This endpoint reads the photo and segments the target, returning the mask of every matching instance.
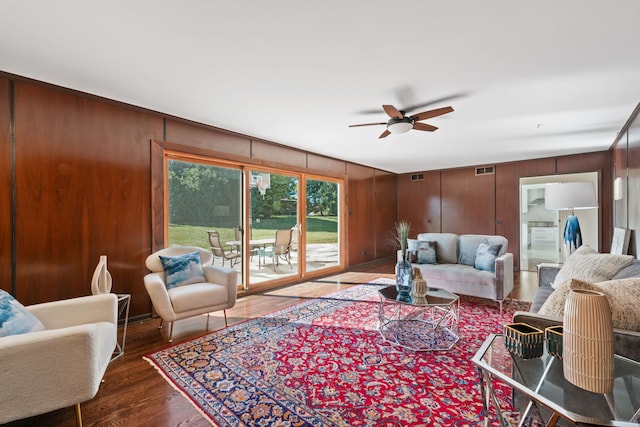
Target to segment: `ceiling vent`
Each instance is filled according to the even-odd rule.
[[[424,174],[422,173],[418,173],[420,174],[412,174],[411,177],[411,181],[419,181],[424,180]]]
[[[475,174],[476,176],[481,175],[494,174],[495,168],[494,166],[486,166],[484,167],[477,167],[476,170]]]

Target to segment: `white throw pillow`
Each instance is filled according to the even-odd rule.
[[[593,282],[599,282],[612,279],[615,274],[634,260],[633,255],[601,254],[586,245],[581,247],[569,256],[557,275],[552,285],[553,289],[557,289],[559,285],[571,279],[578,279]]]
[[[635,331],[640,331],[640,310],[637,309],[640,305],[640,277],[619,279],[593,283],[575,279],[564,282],[549,296],[539,311],[540,314],[547,315],[559,318],[563,317],[566,300],[570,289],[582,289],[595,291],[603,293],[608,299],[612,314],[612,319],[614,328]]]

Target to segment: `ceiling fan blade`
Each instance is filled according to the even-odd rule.
[[[359,127],[364,126],[381,125],[386,125],[386,122],[382,122],[378,123],[373,123],[359,124],[349,125],[349,127]]]
[[[458,93],[433,100],[423,103],[408,106],[403,109],[405,112],[409,112],[432,105],[446,102],[455,99],[462,98],[468,95],[465,93]]]
[[[454,111],[452,107],[448,106],[448,107],[439,108],[439,109],[430,110],[415,114],[410,116],[414,121],[419,121],[431,118],[449,113]]]
[[[430,131],[432,132],[438,129],[439,128],[428,124],[416,122],[413,126],[413,129],[417,130],[426,131]]]
[[[390,136],[390,132],[389,130],[385,130],[379,137],[379,139],[387,137],[389,134]]]
[[[382,106],[387,115],[392,118],[402,118],[403,116],[401,112],[392,105],[384,105]]]

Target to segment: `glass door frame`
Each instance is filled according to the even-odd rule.
[[[306,191],[307,179],[326,181],[337,183],[339,192],[338,203],[338,230],[339,260],[338,265],[314,270],[310,272],[306,272],[306,238],[305,233],[298,231],[298,269],[297,274],[280,279],[269,280],[253,286],[249,285],[249,271],[248,264],[250,248],[244,243],[248,242],[248,236],[243,232],[243,250],[242,269],[240,273],[239,292],[260,290],[299,282],[303,279],[324,276],[344,270],[346,251],[346,239],[345,178],[326,176],[315,173],[308,173],[291,170],[261,166],[245,162],[221,159],[210,155],[196,154],[164,147],[162,143],[153,141],[152,148],[152,155],[159,163],[161,155],[162,161],[162,167],[157,163],[153,163],[159,167],[152,167],[152,182],[162,182],[162,195],[158,197],[152,197],[153,211],[152,229],[163,232],[163,236],[153,237],[153,246],[164,247],[168,246],[169,232],[168,203],[169,205],[168,166],[169,160],[200,163],[213,166],[226,167],[240,170],[242,175],[242,224],[243,230],[247,230],[249,225],[249,175],[251,170],[298,177],[298,198],[297,209],[298,223],[302,230],[307,230],[306,211]],[[162,225],[155,220],[162,220]]]

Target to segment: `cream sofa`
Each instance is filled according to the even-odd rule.
[[[116,345],[117,323],[117,297],[114,293],[68,299],[25,307],[42,322],[46,330],[2,337],[0,339],[0,424],[41,414],[75,405],[77,424],[81,426],[80,403],[91,399],[96,395]]]
[[[495,300],[499,303],[501,313],[503,302],[513,290],[514,283],[513,266],[513,254],[507,253],[508,243],[506,237],[495,235],[479,235],[471,234],[459,235],[451,233],[420,233],[416,240],[408,242],[410,251],[421,241],[428,242],[435,242],[436,264],[412,262],[412,266],[419,268],[429,287],[441,288],[457,294],[473,296]],[[498,244],[502,245],[495,260],[494,272],[482,270],[475,268],[476,253],[481,243],[492,245]]]

